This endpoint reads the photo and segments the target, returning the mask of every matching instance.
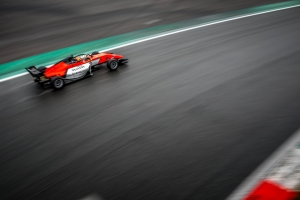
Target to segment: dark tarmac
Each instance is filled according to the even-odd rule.
[[[279,2],[283,2],[283,0],[253,0],[249,1],[231,0],[187,0],[183,1],[179,0],[122,0],[118,1],[96,0],[86,0],[82,1],[66,0],[44,0],[42,1],[30,0],[25,1],[21,0],[1,0],[0,9],[1,14],[0,21],[1,30],[0,33],[0,63],[2,63],[46,52],[81,43],[150,27],[209,15],[245,8]],[[155,23],[147,24],[154,20],[159,20]]]
[[[69,85],[60,91],[44,90],[34,83],[29,75],[1,83],[0,106],[1,135],[0,146],[1,157],[0,164],[0,199],[78,199],[90,194],[97,194],[106,200],[115,199],[206,199],[223,200],[262,162],[299,127],[300,117],[300,73],[299,62],[300,8],[286,10],[224,23],[194,30],[118,49],[113,52],[129,57],[130,62],[115,72],[110,72],[104,67],[94,73],[93,77]]]

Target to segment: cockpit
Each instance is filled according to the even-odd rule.
[[[71,55],[71,56],[66,58],[63,60],[62,61],[68,64],[71,64],[77,62],[90,60],[91,58],[91,56],[87,54],[80,54],[75,56]]]
[[[77,61],[82,61],[86,59],[87,59],[87,55],[85,54],[80,54],[76,56],[73,58]]]

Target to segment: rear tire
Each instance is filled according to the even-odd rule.
[[[59,77],[54,77],[50,79],[52,88],[56,90],[62,89],[64,87],[65,83],[63,79]]]
[[[117,69],[119,65],[118,66],[118,61],[114,59],[112,59],[107,62],[107,66],[110,71],[114,71],[117,70]]]
[[[45,73],[44,72],[46,69],[46,67],[42,66],[37,68],[41,73]]]

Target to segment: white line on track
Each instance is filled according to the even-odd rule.
[[[279,161],[285,157],[287,153],[293,149],[300,140],[300,129],[298,129],[295,133],[280,146],[272,155],[268,158],[251,174],[246,178],[243,182],[230,196],[225,199],[228,200],[240,200],[257,184],[259,180],[268,174],[276,165]]]
[[[5,78],[0,80],[0,82],[2,82],[16,78],[24,75],[28,74],[28,72],[24,72],[24,73],[19,74]]]
[[[167,36],[196,29],[213,25],[235,20],[249,17],[259,15],[273,12],[277,11],[284,10],[292,8],[299,7],[300,5],[293,5],[295,6],[290,6],[282,8],[274,9],[272,10],[259,12],[250,14],[242,15],[235,17],[227,18],[229,19],[220,20],[212,22],[194,26],[186,28],[178,29],[180,30],[169,31],[165,33],[154,35],[156,36],[151,36],[147,38],[138,40],[133,42],[130,42],[125,44],[102,50],[102,52],[108,51],[124,47],[140,43],[151,40]],[[28,74],[27,72],[20,74],[5,78],[0,80],[0,82],[3,82],[9,80]],[[47,66],[48,67],[52,65]]]

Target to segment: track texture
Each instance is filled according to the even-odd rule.
[[[60,91],[43,90],[33,83],[29,75],[0,84],[0,115],[1,127],[0,154],[0,199],[77,199],[90,194],[97,194],[106,200],[115,199],[206,199],[222,200],[269,155],[298,128],[300,120],[300,73],[299,62],[300,8],[286,10],[234,21],[182,33],[114,50],[130,59],[130,63],[115,72],[110,72],[104,67],[94,73],[94,77],[69,85]]]
[[[0,23],[1,27],[0,36],[0,51],[1,55],[6,55],[0,57],[0,63],[4,63],[10,61],[69,46],[85,42],[132,31],[146,28],[157,25],[166,24],[182,20],[195,18],[208,15],[261,5],[279,2],[284,0],[253,0],[249,1],[235,0],[187,0],[183,1],[179,0],[121,0],[117,1],[99,0],[86,0],[82,1],[66,0],[45,0],[41,1],[29,0],[25,1],[21,0],[1,0],[0,9],[1,14]],[[157,19],[161,20],[156,23],[150,24],[144,24]]]

